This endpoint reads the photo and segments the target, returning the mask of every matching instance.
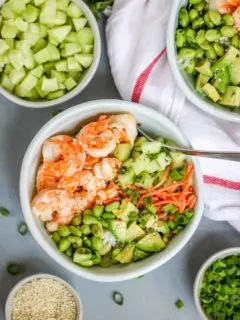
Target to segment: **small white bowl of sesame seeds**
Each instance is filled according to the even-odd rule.
[[[5,310],[5,316],[6,320],[48,320],[52,319],[61,320],[82,320],[82,304],[78,293],[65,281],[58,277],[48,274],[36,274],[23,279],[17,283],[10,292],[6,301]]]

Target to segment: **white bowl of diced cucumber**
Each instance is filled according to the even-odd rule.
[[[175,0],[173,2],[169,20],[168,24],[167,39],[167,50],[169,63],[174,77],[176,81],[180,88],[189,100],[196,106],[208,113],[219,118],[230,121],[235,122],[240,122],[240,106],[236,104],[236,107],[232,108],[216,103],[207,97],[207,93],[205,96],[196,91],[196,85],[192,75],[190,75],[184,70],[180,67],[179,58],[177,55],[176,42],[176,31],[178,27],[178,20],[179,12],[182,7],[186,7],[190,0]],[[199,15],[195,18],[197,19],[200,17]],[[238,49],[233,48],[234,51]]]
[[[87,5],[82,0],[10,0],[6,1],[0,0],[0,23],[1,27],[0,40],[0,93],[12,102],[26,107],[39,108],[48,107],[65,102],[78,94],[87,86],[94,76],[98,66],[101,54],[101,40],[97,21]]]
[[[171,240],[165,250],[157,253],[141,261],[123,265],[113,265],[107,268],[96,266],[92,268],[85,268],[73,263],[72,259],[60,252],[42,223],[33,213],[31,207],[32,197],[35,191],[35,176],[41,160],[41,151],[43,143],[51,136],[63,133],[72,135],[78,132],[81,126],[91,121],[101,114],[127,113],[131,113],[144,130],[154,137],[163,136],[174,141],[178,144],[184,146],[189,146],[188,141],[177,127],[171,121],[161,114],[154,110],[138,104],[120,100],[97,100],[81,104],[66,110],[62,112],[45,124],[33,139],[26,152],[22,165],[20,177],[20,195],[22,210],[28,227],[35,239],[47,254],[58,263],[70,271],[78,275],[91,280],[105,282],[113,282],[127,280],[135,278],[145,274],[157,268],[165,263],[175,256],[189,241],[196,230],[202,217],[204,203],[203,196],[203,185],[201,171],[198,161],[195,157],[191,160],[194,164],[195,170],[193,179],[194,189],[197,196],[197,200],[192,221],[188,224],[184,230]]]

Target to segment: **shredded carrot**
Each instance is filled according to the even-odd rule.
[[[167,178],[170,170],[170,166],[169,168],[168,166],[164,173],[159,183],[148,190],[147,192],[150,192],[158,188],[163,185]]]
[[[184,186],[182,192],[181,196],[180,194],[180,198],[181,200],[185,197],[186,193],[187,192],[190,185],[193,174],[193,168],[194,170],[193,164],[189,164],[187,169],[188,173],[186,179],[184,181]]]
[[[158,219],[161,220],[165,220],[167,217],[167,213],[160,212],[159,214],[158,212]]]
[[[189,209],[193,209],[196,203],[196,199],[197,201],[196,197],[196,195],[192,200],[188,207]]]
[[[110,203],[114,201],[119,201],[122,199],[119,197],[113,197],[115,198],[108,199],[104,201],[104,204],[106,204]]]
[[[176,216],[175,215],[171,215],[169,219],[171,221],[175,221],[176,220]]]

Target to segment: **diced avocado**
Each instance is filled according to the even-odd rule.
[[[149,256],[150,254],[150,253],[143,251],[137,248],[135,248],[133,256],[133,261],[135,262],[143,259]]]
[[[204,76],[212,77],[213,74],[211,70],[211,66],[210,61],[206,60],[202,62],[198,65],[197,65],[195,69],[201,74],[206,75]]]
[[[120,174],[118,175],[118,179],[122,186],[123,185],[130,184],[134,183],[134,182],[136,178],[136,176],[132,170],[129,170],[125,172],[126,173]]]
[[[139,241],[137,242],[136,247],[137,248],[144,251],[151,252],[157,252],[163,250],[165,247],[166,246],[160,235],[156,232],[153,232],[147,235]]]
[[[149,173],[153,173],[159,171],[160,169],[160,167],[157,161],[156,160],[152,160],[148,165],[145,170]]]
[[[161,142],[157,141],[150,142],[148,141],[146,142],[144,142],[141,147],[142,148],[142,152],[145,154],[156,154],[160,152],[161,148]]]
[[[210,77],[202,74],[200,74],[197,76],[196,83],[196,88],[197,92],[202,93],[202,87],[209,81]]]
[[[240,58],[235,58],[232,62],[228,67],[229,77],[230,75],[230,80],[233,85],[237,85],[240,84]]]
[[[159,221],[155,222],[155,223],[152,228],[156,231],[165,235],[165,234],[169,234],[170,230],[167,223],[164,221]]]
[[[126,237],[127,223],[125,221],[114,219],[112,219],[109,223],[109,227],[111,231],[114,235],[118,241],[124,243],[126,239]]]
[[[164,171],[166,167],[171,163],[171,159],[169,155],[168,156],[165,152],[161,152],[157,157],[156,160],[160,167],[161,172],[163,169]]]
[[[141,239],[144,235],[145,237],[145,232],[135,223],[137,222],[133,222],[127,229],[126,234],[126,242],[132,242],[132,241]]]
[[[127,143],[120,143],[119,145],[118,143],[113,153],[115,157],[121,161],[122,162],[126,161],[130,156],[131,152],[131,144]]]
[[[184,164],[185,159],[186,161],[186,155],[182,153],[173,151],[171,151],[170,154],[170,156],[172,160],[171,167],[174,168],[178,168],[183,166]]]
[[[208,83],[202,87],[203,91],[209,98],[215,102],[216,102],[220,99],[220,95],[219,94],[215,88],[215,87]]]
[[[105,255],[110,252],[110,251],[112,247],[110,243],[108,242],[106,242],[103,246],[101,250],[100,249],[100,254],[103,255]]]
[[[213,84],[216,89],[223,94],[224,94],[229,84],[230,84],[230,80],[227,68],[222,68],[224,69],[217,70],[214,74],[214,79]],[[240,73],[239,74],[240,76]]]
[[[114,213],[118,219],[126,220],[127,219],[129,214],[132,213],[136,212],[137,213],[139,212],[138,208],[127,199],[123,199],[121,203],[120,208],[115,212]]]
[[[129,244],[114,258],[121,263],[125,264],[126,263],[131,263],[133,259],[133,257],[135,246],[134,244]]]
[[[234,86],[229,86],[226,91],[222,98],[219,102],[222,106],[223,105],[234,107],[239,107],[240,105],[240,87]]]
[[[240,53],[239,50],[232,46],[231,46],[225,55],[218,60],[212,65],[211,70],[214,72],[219,69],[226,67],[231,64],[236,57],[239,57]]]
[[[147,155],[143,154],[141,154],[134,162],[132,166],[132,168],[135,174],[137,175],[139,174],[146,169],[150,162],[150,160]]]

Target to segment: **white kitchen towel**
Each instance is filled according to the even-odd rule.
[[[141,103],[154,108],[168,117],[179,126],[189,139],[194,148],[214,150],[225,150],[240,151],[240,125],[216,119],[202,112],[188,102],[176,85],[168,64],[166,52],[166,29],[171,5],[174,0],[115,0],[111,16],[108,20],[106,31],[108,52],[112,74],[116,85],[123,99]],[[240,232],[240,163],[225,161],[205,159],[201,158],[200,162],[204,176],[205,188],[205,215],[209,218],[215,220],[226,220]]]

